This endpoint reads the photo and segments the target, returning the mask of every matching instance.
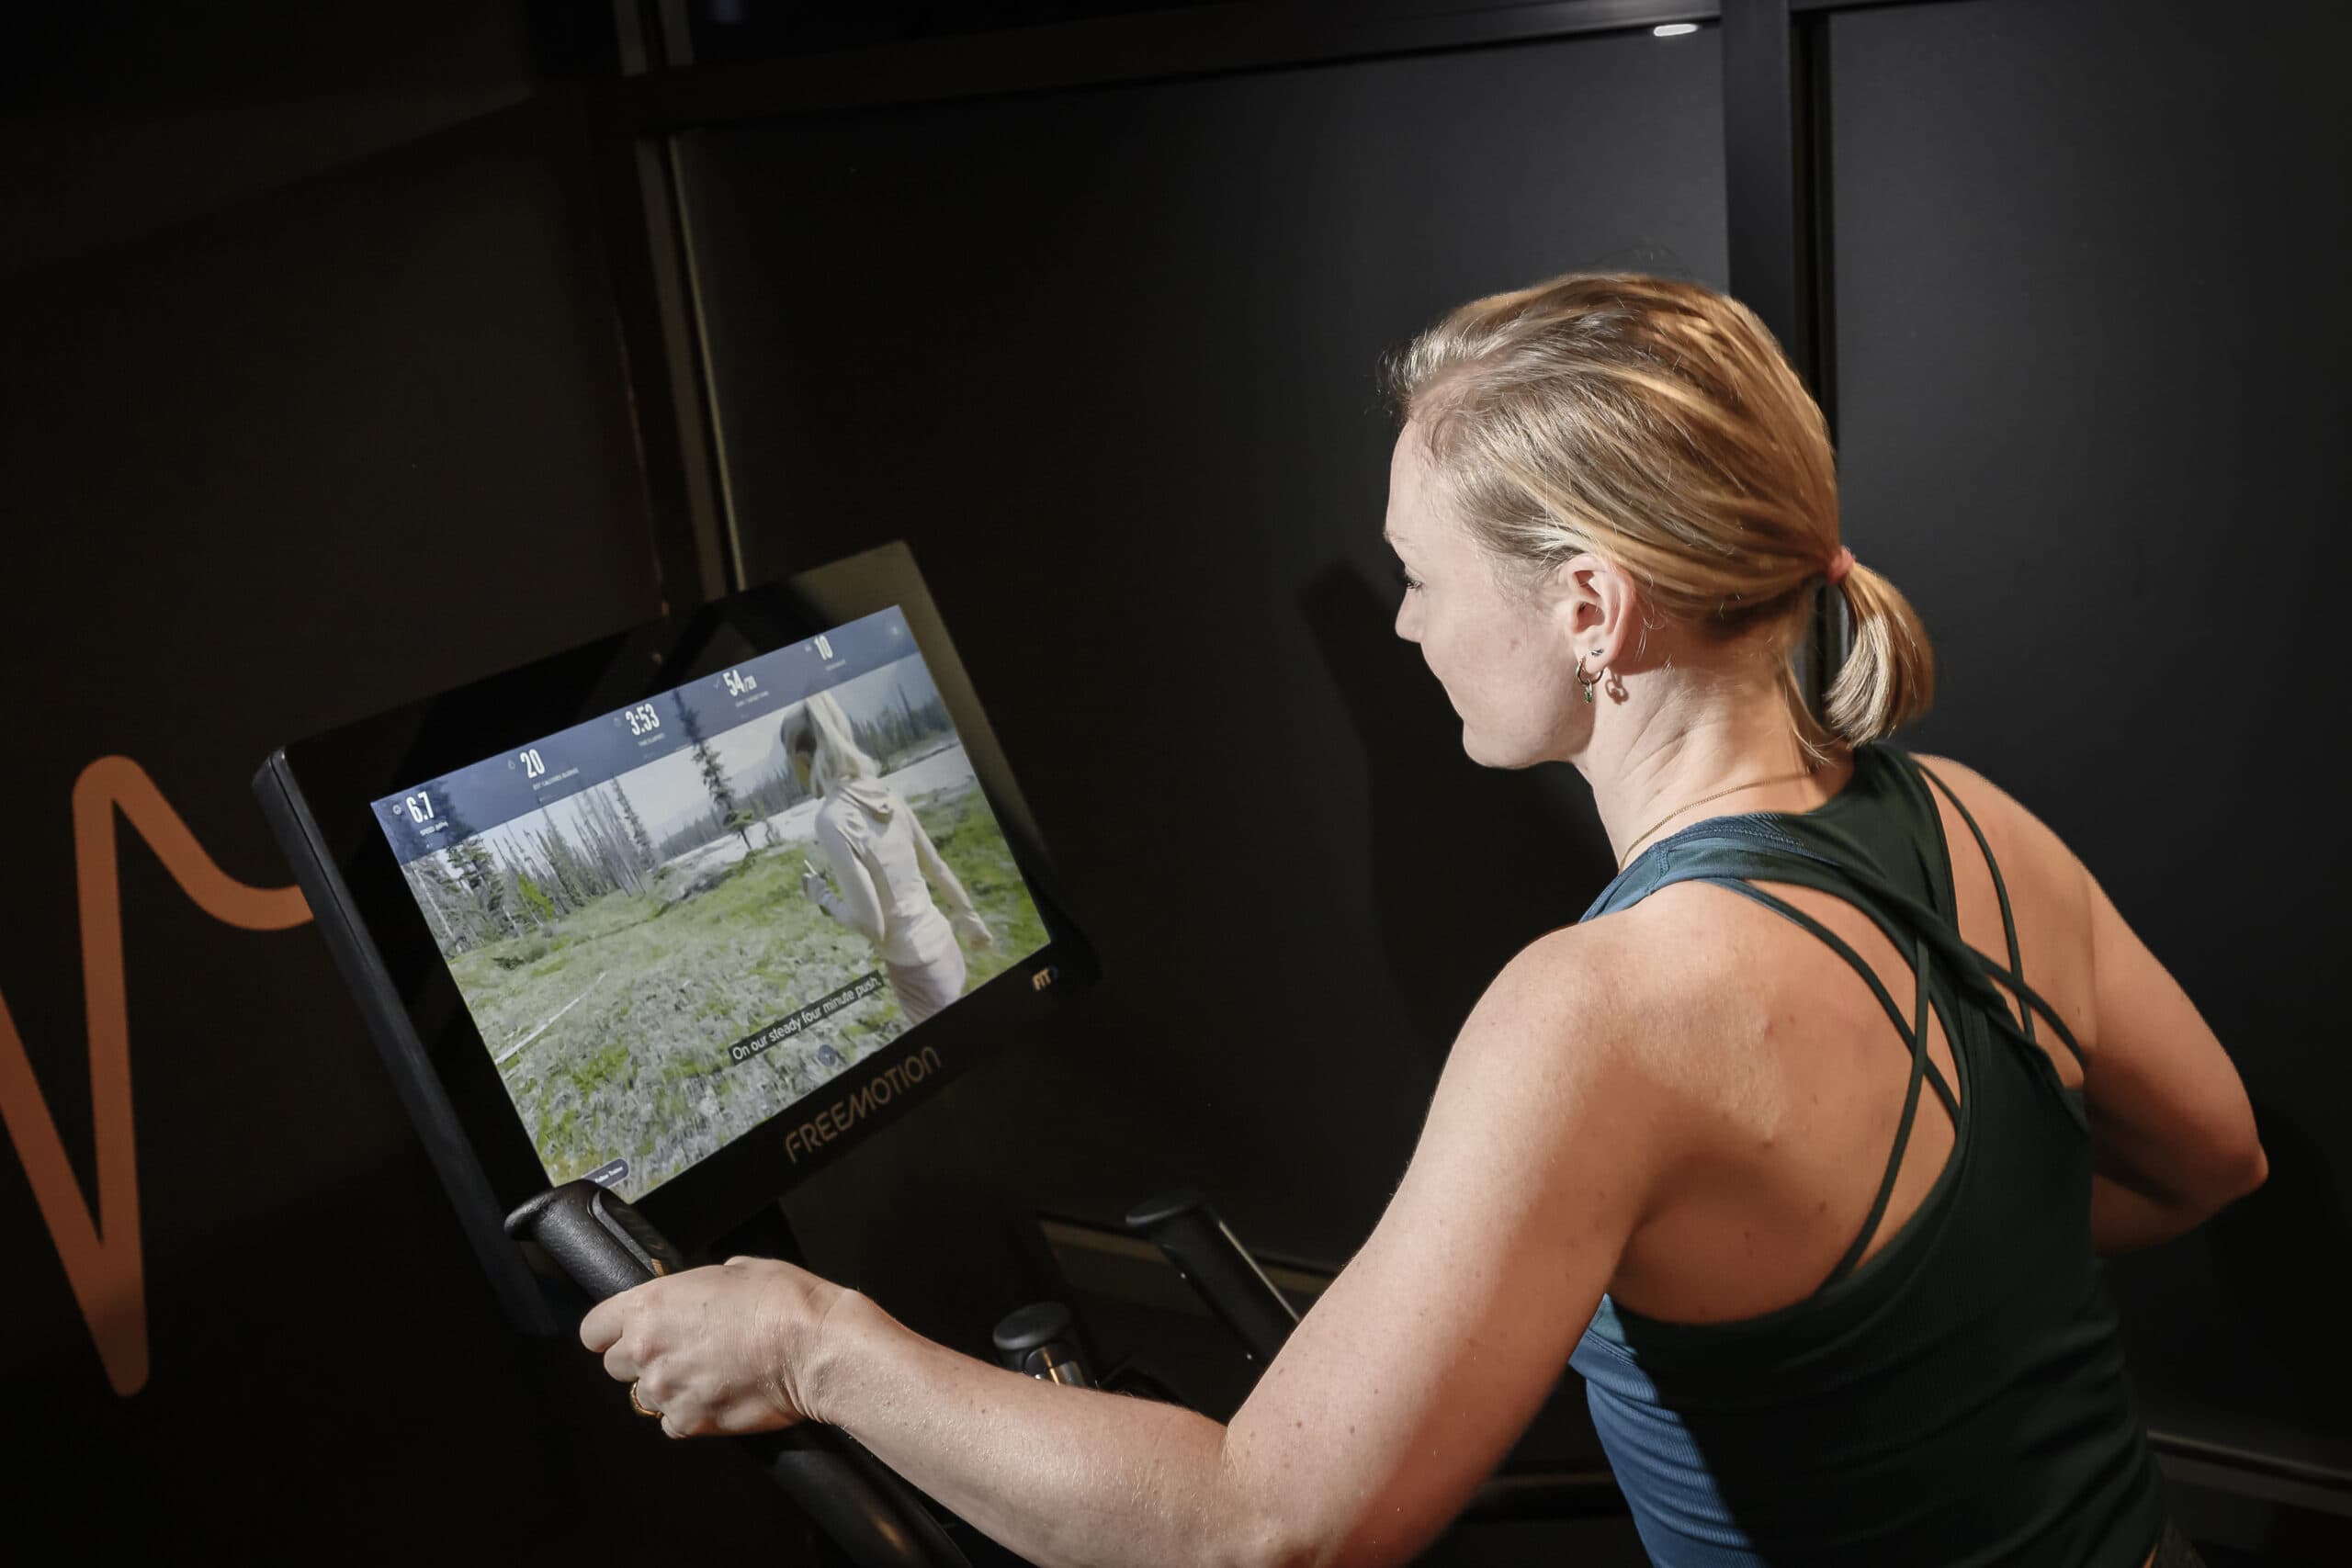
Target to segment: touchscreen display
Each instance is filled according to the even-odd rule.
[[[902,615],[893,607],[374,802],[406,881],[552,1183],[586,1176],[635,1201],[792,1104],[986,980],[1045,948],[1049,937]]]

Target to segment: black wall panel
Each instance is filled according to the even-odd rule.
[[[1943,663],[1939,705],[1916,739],[1979,765],[2064,835],[2197,1001],[2239,1061],[2274,1165],[2268,1187],[2203,1231],[2116,1268],[2137,1373],[2160,1426],[2339,1464],[2352,1455],[2352,1374],[2339,1304],[2312,1285],[2352,1251],[2352,1156],[2338,1125],[2352,1091],[2338,998],[2347,842],[2331,818],[2343,790],[2333,698],[2346,552],[2341,463],[2352,308],[2341,286],[2352,155],[2337,74],[2352,41],[2345,10],[2315,1],[2237,9],[2170,0],[1984,0],[1839,15],[1828,33],[1834,170],[1837,382],[1848,537],[1860,558],[1892,575],[1923,612]]]

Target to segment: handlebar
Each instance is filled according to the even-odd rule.
[[[1181,1189],[1136,1205],[1125,1216],[1127,1226],[1156,1243],[1183,1278],[1240,1339],[1249,1359],[1261,1366],[1271,1363],[1298,1320],[1296,1313],[1199,1191]]]
[[[991,1339],[1001,1365],[1036,1379],[1066,1386],[1096,1387],[1078,1350],[1070,1311],[1059,1302],[1040,1302],[1009,1314],[996,1326]]]
[[[810,1519],[840,1547],[855,1568],[970,1568],[969,1562],[912,1489],[843,1431],[809,1422],[782,1431],[738,1438]],[[679,1251],[628,1203],[591,1181],[575,1180],[541,1194],[514,1210],[503,1224],[510,1238],[536,1243],[560,1269],[594,1299],[602,1300],[685,1267]]]

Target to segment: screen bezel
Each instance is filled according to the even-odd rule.
[[[906,547],[895,544],[531,662],[285,748],[285,770],[315,827],[317,852],[336,869],[352,926],[400,1001],[414,1052],[408,1067],[388,1054],[395,1071],[427,1071],[462,1131],[500,1214],[549,1186],[534,1145],[406,882],[372,803],[435,778],[895,605],[902,613],[1046,929],[1047,944],[834,1077],[820,1089],[650,1192],[635,1205],[683,1247],[699,1247],[881,1130],[998,1044],[1028,1030],[1093,971],[1093,954],[1068,916],[1031,816]],[[865,1116],[810,1138],[808,1123],[896,1068],[900,1072],[886,1106],[867,1096]],[[925,1064],[919,1077],[903,1066],[911,1055]]]

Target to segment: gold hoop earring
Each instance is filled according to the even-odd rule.
[[[1598,657],[1599,649],[1590,654],[1580,654],[1577,662],[1576,678],[1580,686],[1583,699],[1588,705],[1594,703],[1594,689],[1608,667],[1604,666],[1589,675],[1585,669],[1585,661],[1588,657]]]

